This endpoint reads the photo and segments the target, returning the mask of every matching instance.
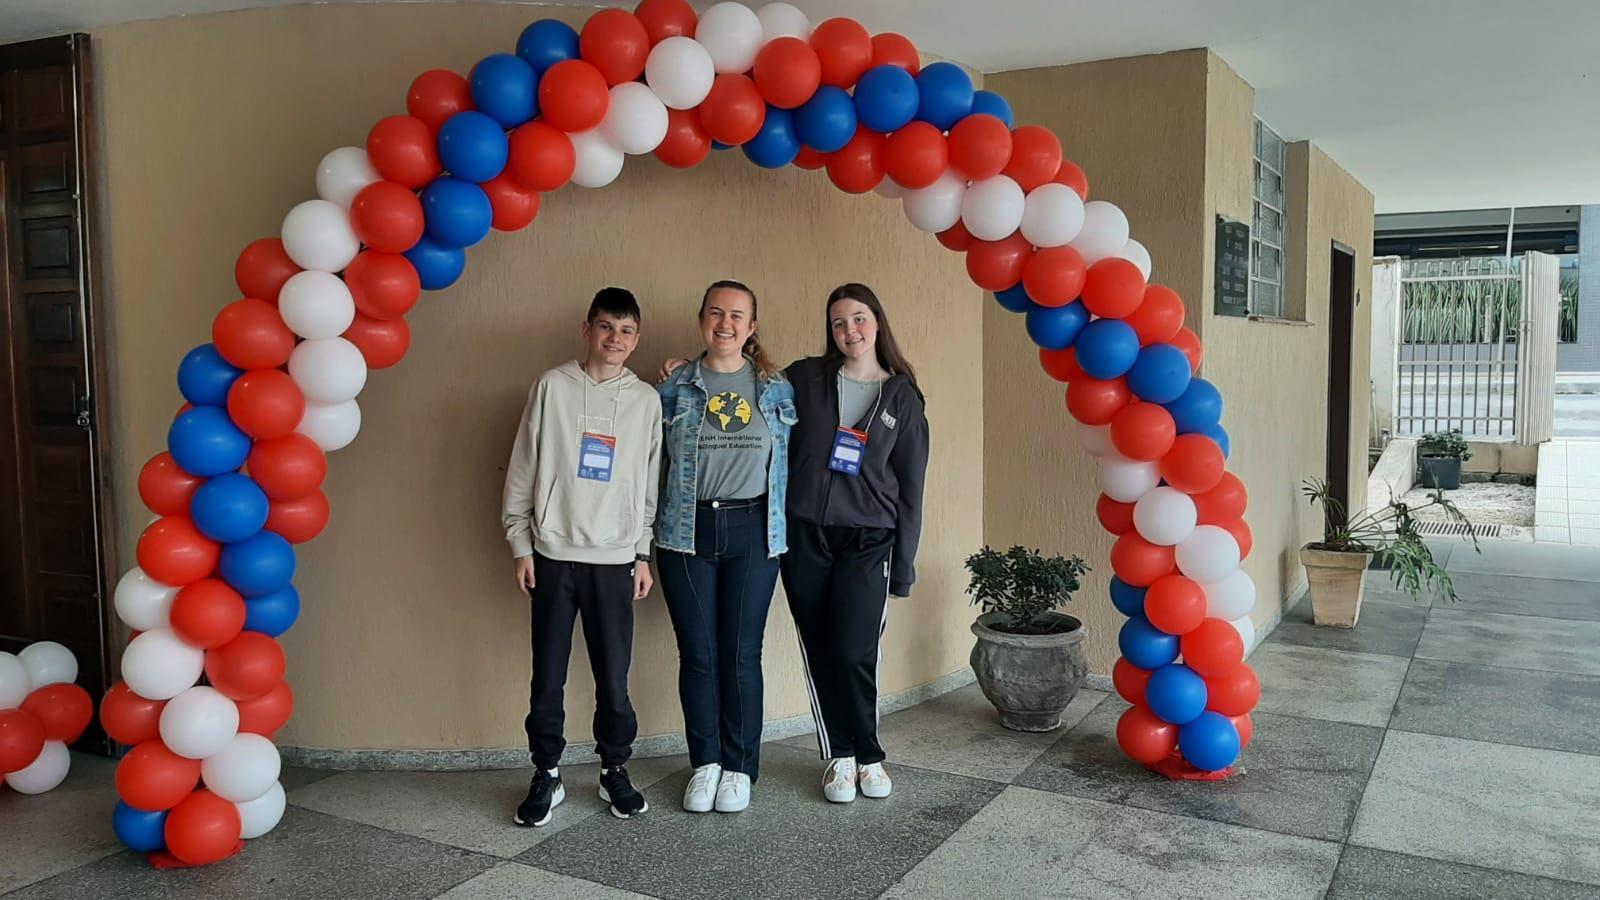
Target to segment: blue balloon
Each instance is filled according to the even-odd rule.
[[[1165,405],[1174,420],[1178,433],[1202,433],[1219,422],[1223,411],[1223,402],[1220,392],[1206,379],[1194,377],[1180,396]]]
[[[923,67],[915,79],[919,99],[916,118],[930,123],[946,132],[971,112],[974,100],[974,89],[970,78],[962,68],[952,63],[940,61]]]
[[[1237,729],[1228,718],[1214,711],[1206,711],[1179,728],[1179,748],[1184,758],[1197,768],[1206,771],[1221,771],[1236,762],[1241,750],[1241,740]]]
[[[179,389],[186,400],[196,406],[225,406],[228,393],[234,381],[242,374],[242,370],[233,366],[223,359],[212,343],[207,343],[192,349],[180,362],[177,375]]]
[[[1150,710],[1159,718],[1170,723],[1182,725],[1194,720],[1204,712],[1207,699],[1207,689],[1203,678],[1187,666],[1180,664],[1167,664],[1155,670],[1147,683],[1146,698]]]
[[[1118,641],[1121,654],[1137,667],[1145,669],[1157,669],[1172,662],[1177,657],[1179,650],[1179,636],[1164,633],[1154,628],[1142,615],[1128,619],[1120,631]]]
[[[220,571],[224,580],[244,597],[256,597],[275,593],[289,586],[296,567],[295,555],[289,542],[274,532],[263,530],[240,542],[226,545],[221,549]]]
[[[1134,329],[1121,319],[1104,318],[1093,321],[1084,327],[1076,343],[1076,358],[1083,371],[1092,378],[1107,380],[1117,378],[1127,373],[1137,360],[1139,353],[1139,339]]]
[[[116,835],[127,847],[137,852],[146,853],[164,849],[164,827],[167,816],[166,810],[148,812],[131,807],[121,800],[117,800],[113,814],[113,827]]]
[[[1000,306],[1010,312],[1019,313],[1028,312],[1034,305],[1024,288],[1021,282],[1011,287],[995,293],[996,300]]]
[[[1043,349],[1062,350],[1073,345],[1085,331],[1090,316],[1081,302],[1074,301],[1059,307],[1047,307],[1034,305],[1026,312],[1026,330],[1033,342]]]
[[[528,63],[537,74],[541,75],[551,66],[560,61],[580,58],[578,33],[564,22],[553,19],[541,19],[527,26],[520,35],[516,47],[516,55]]]
[[[899,66],[879,65],[868,70],[860,77],[855,88],[854,103],[861,123],[871,130],[887,134],[898,130],[916,118],[919,106],[918,79]]]
[[[821,153],[831,153],[844,147],[854,135],[858,123],[857,104],[846,91],[836,86],[824,85],[806,102],[793,111],[793,122],[796,135],[801,143]]]
[[[251,439],[234,424],[224,409],[214,406],[197,406],[178,415],[169,428],[168,447],[179,467],[191,474],[208,478],[239,469],[245,463],[251,448]]]
[[[1219,446],[1225,459],[1229,457],[1231,448],[1231,442],[1228,434],[1224,428],[1219,424],[1215,424],[1199,432],[1214,439]]]
[[[425,215],[427,236],[444,246],[465,248],[481,241],[491,230],[493,210],[488,197],[480,187],[467,181],[448,176],[442,176],[431,183],[422,192],[421,199]]]
[[[764,168],[779,168],[792,162],[799,153],[801,145],[795,129],[794,114],[789,110],[768,105],[763,123],[756,136],[743,145],[743,152],[751,161]]]
[[[528,61],[516,55],[501,53],[488,56],[475,65],[469,75],[470,90],[474,105],[506,129],[513,128],[526,122],[538,115],[538,73]]]
[[[733,145],[723,143],[714,139],[712,139],[711,144],[713,150],[725,150],[732,149]]]
[[[1181,349],[1167,343],[1157,343],[1145,347],[1138,351],[1137,359],[1127,374],[1129,389],[1143,401],[1165,404],[1178,399],[1188,387],[1192,372],[1188,358]]]
[[[439,155],[445,169],[459,178],[476,183],[486,182],[498,176],[504,169],[509,157],[509,144],[502,126],[487,114],[473,109],[457,113],[444,122],[439,131],[437,141]]]
[[[198,529],[210,539],[225,544],[241,541],[259,532],[265,525],[269,512],[269,501],[263,490],[248,476],[234,472],[228,472],[210,479],[196,490],[190,504],[191,518]]]
[[[985,90],[977,90],[974,94],[971,109],[971,114],[977,114],[982,113],[992,115],[999,119],[1009,128],[1013,128],[1015,123],[1014,114],[1010,104],[999,94]]]
[[[300,598],[297,590],[291,585],[268,595],[251,598],[245,602],[247,614],[243,629],[259,632],[275,638],[293,627],[300,611]]]
[[[1144,599],[1148,589],[1130,585],[1118,577],[1113,576],[1110,585],[1110,596],[1115,608],[1124,615],[1133,618],[1143,618]]]
[[[426,290],[435,291],[448,287],[458,279],[464,270],[466,259],[465,251],[461,248],[444,246],[424,235],[414,246],[402,253],[417,271],[421,287]]]

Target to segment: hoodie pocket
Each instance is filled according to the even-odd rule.
[[[540,539],[584,547],[613,548],[630,546],[634,543],[637,517],[633,502],[634,492],[628,479],[615,479],[610,482],[560,479],[556,481],[539,527]]]

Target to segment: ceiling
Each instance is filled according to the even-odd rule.
[[[1600,3],[1595,0],[1343,0],[988,0],[790,0],[817,20],[836,15],[853,15],[874,31],[895,30],[910,37],[923,49],[989,72],[1209,46],[1256,88],[1257,114],[1288,140],[1310,138],[1375,192],[1379,213],[1600,202]],[[301,0],[0,0],[0,42],[127,21],[294,3]]]

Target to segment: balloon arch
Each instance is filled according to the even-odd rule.
[[[1112,601],[1126,615],[1113,682],[1131,706],[1117,724],[1117,740],[1132,758],[1171,776],[1198,777],[1228,769],[1248,740],[1260,683],[1244,661],[1255,589],[1238,564],[1251,547],[1242,482],[1223,468],[1228,446],[1217,389],[1196,375],[1202,352],[1173,290],[1146,282],[1151,260],[1114,204],[1088,200],[1088,181],[1047,128],[1014,125],[1010,106],[946,61],[923,66],[911,41],[837,17],[814,26],[792,5],[719,3],[697,16],[684,0],[643,0],[634,11],[600,10],[578,30],[549,18],[526,27],[513,52],[487,56],[465,77],[442,69],[425,72],[410,85],[405,114],[379,120],[362,148],[342,147],[324,156],[315,175],[317,196],[290,209],[277,236],[249,243],[235,263],[240,298],[217,313],[210,342],[187,354],[177,373],[185,404],[168,431],[168,449],[143,466],[138,490],[158,519],[138,539],[137,565],[119,581],[114,606],[135,634],[100,711],[108,735],[131,748],[117,768],[116,833],[163,864],[206,864],[275,827],[286,804],[273,737],[294,705],[278,638],[299,615],[293,545],[316,537],[327,525],[326,454],[350,444],[360,428],[359,394],[370,370],[398,363],[411,342],[405,316],[423,292],[445,289],[461,276],[469,248],[493,230],[516,231],[535,219],[543,191],[611,184],[629,156],[652,153],[670,167],[692,168],[714,150],[738,146],[756,166],[822,169],[840,190],[899,198],[910,221],[965,258],[970,278],[1023,320],[1048,376],[1066,384],[1066,405],[1101,473],[1097,517],[1114,535]]]

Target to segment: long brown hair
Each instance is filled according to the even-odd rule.
[[[747,295],[751,302],[751,320],[753,324],[758,322],[758,300],[753,290],[742,282],[730,279],[722,279],[714,282],[705,289],[698,315],[703,319],[711,294],[718,289],[736,290]],[[777,371],[777,365],[769,359],[756,334],[753,330],[742,349],[742,353],[750,357],[763,380],[770,380]]]
[[[824,326],[825,338],[824,358],[830,361],[843,360],[844,356],[832,336],[831,317],[828,313],[834,303],[843,299],[855,300],[868,307],[876,319],[878,327],[878,333],[875,344],[875,353],[879,364],[887,373],[905,375],[913,385],[918,386],[914,369],[901,351],[894,337],[889,320],[878,297],[868,286],[858,283],[847,283],[836,288],[829,294],[825,308]]]

